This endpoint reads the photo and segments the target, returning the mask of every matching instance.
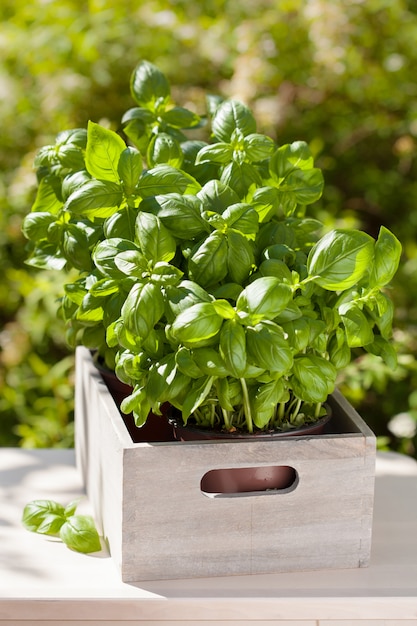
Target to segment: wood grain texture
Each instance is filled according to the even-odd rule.
[[[76,407],[76,451],[77,459],[94,511],[124,581],[132,581],[202,577],[324,569],[354,568],[368,565],[370,556],[375,467],[375,436],[339,392],[332,395],[331,402],[334,413],[332,432],[321,435],[287,438],[280,441],[184,442],[132,443],[117,408],[94,366],[86,348],[77,348]],[[295,489],[235,496],[209,497],[200,490],[200,482],[206,471],[227,467],[239,468],[281,464],[294,467],[299,477]]]

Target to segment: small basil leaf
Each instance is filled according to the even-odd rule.
[[[38,528],[41,527],[45,520],[52,517],[55,518],[61,518],[65,522],[65,510],[63,506],[51,500],[34,500],[26,505],[23,511],[22,522],[25,528],[33,532],[38,532]]]
[[[69,517],[60,529],[60,537],[65,544],[71,549],[83,553],[89,553],[96,552],[101,550],[101,544],[99,536],[93,520],[90,516],[80,515],[74,515]]]
[[[101,180],[111,181],[117,183],[119,182],[118,165],[121,154],[126,149],[126,145],[120,136],[116,133],[93,122],[88,122],[86,155],[85,156],[86,168],[89,174],[95,178]]]

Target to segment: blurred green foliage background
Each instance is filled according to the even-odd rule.
[[[116,3],[105,0],[2,0],[0,42],[0,263],[0,446],[67,447],[73,443],[73,356],[64,344],[63,326],[54,314],[65,277],[32,270],[24,264],[26,243],[19,228],[34,199],[36,180],[32,165],[35,152],[65,128],[85,127],[89,118],[117,130],[123,112],[133,105],[129,92],[129,77],[138,60],[146,59],[158,65],[170,80],[176,102],[204,114],[206,93],[238,98],[249,105],[257,118],[259,131],[268,133],[281,144],[299,139],[308,141],[325,176],[326,189],[316,215],[328,224],[359,226],[375,236],[382,223],[392,230],[404,245],[403,264],[391,288],[396,307],[395,336],[400,366],[392,373],[374,357],[359,355],[339,384],[379,437],[379,446],[417,456],[417,236],[417,80],[417,0],[200,0],[121,0]]]

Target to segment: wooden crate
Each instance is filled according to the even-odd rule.
[[[292,437],[278,441],[178,442],[133,443],[117,408],[93,363],[89,351],[82,347],[77,349],[76,364],[76,456],[94,512],[96,521],[109,545],[112,557],[120,570],[123,581],[135,581],[313,570],[362,567],[369,565],[374,491],[375,436],[342,395],[337,391],[330,400],[334,413],[332,431],[323,435]],[[299,480],[286,490],[216,497],[201,492],[200,483],[205,473],[213,469],[269,466],[288,465],[295,468]]]

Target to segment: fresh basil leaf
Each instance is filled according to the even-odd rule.
[[[133,286],[124,303],[121,310],[121,314],[126,326],[127,330],[138,337],[139,341],[143,341],[161,318],[164,312],[164,302],[160,287],[152,283],[138,283]]]
[[[309,275],[317,284],[326,289],[332,291],[346,290],[356,285],[368,271],[372,264],[374,252],[374,239],[363,231],[343,229],[335,229],[323,236],[312,249],[308,257],[307,266]]]
[[[244,329],[238,321],[230,319],[225,321],[221,329],[220,336],[220,353],[228,370],[232,376],[238,378],[243,376],[247,365],[246,352],[246,337]]]
[[[286,387],[282,379],[280,378],[267,383],[259,385],[252,397],[252,418],[256,427],[263,430],[274,414],[277,404],[283,401],[288,394]]]
[[[197,196],[201,201],[205,211],[212,211],[221,214],[231,205],[239,203],[239,197],[235,191],[219,180],[212,180],[207,183],[204,186],[197,194]]]
[[[128,251],[140,252],[137,245],[133,242],[125,239],[117,238],[110,238],[104,240],[98,244],[94,251],[92,256],[94,263],[101,273],[112,278],[120,278],[123,274],[116,265],[115,259],[120,253]]]
[[[191,306],[180,313],[173,322],[171,328],[171,333],[175,340],[183,344],[187,347],[193,347],[216,336],[219,332],[223,322],[223,318],[219,316],[211,303],[199,303]]]
[[[175,240],[169,231],[162,223],[160,219],[152,214],[140,211],[136,219],[136,236],[143,254],[146,258],[151,259],[155,262],[160,261],[169,262],[175,256],[176,250],[176,244]]]
[[[82,515],[74,515],[67,518],[60,530],[60,539],[71,549],[83,553],[89,553],[96,552],[101,550],[101,542],[93,520],[90,516]]]
[[[199,368],[194,359],[193,354],[194,354],[189,348],[181,347],[177,350],[175,357],[177,366],[180,372],[189,377],[195,379],[199,378],[203,376],[203,371]]]
[[[63,523],[65,520],[65,510],[63,506],[51,500],[34,500],[26,505],[24,508],[22,518],[22,522],[25,528],[31,532],[42,532],[42,534],[56,534],[55,530],[51,533],[47,532],[48,523],[52,529],[51,523],[55,519],[62,519]],[[47,521],[42,531],[37,530],[42,527],[46,519]]]
[[[199,348],[193,349],[192,353],[192,357],[198,367],[203,373],[205,375],[217,377],[225,377],[230,374],[226,367],[221,355],[218,350],[210,347]]]
[[[128,276],[134,276],[141,279],[143,275],[149,268],[147,258],[138,250],[127,250],[118,253],[114,258],[115,266],[124,274]]]
[[[233,161],[224,167],[221,176],[220,181],[234,190],[240,199],[245,197],[252,185],[261,185],[262,181],[260,175],[254,165],[245,162],[239,163],[237,161]]]
[[[201,189],[201,185],[191,176],[185,172],[168,165],[157,165],[157,166],[143,173],[136,188],[136,193],[144,198],[171,193],[190,194],[195,194]]]
[[[85,160],[86,168],[89,174],[95,178],[101,180],[111,181],[115,183],[119,183],[118,165],[121,154],[126,149],[126,145],[120,136],[116,133],[89,120],[88,125],[88,133]]]
[[[293,356],[290,346],[287,341],[281,328],[275,324],[271,323],[260,323],[253,327],[247,327],[246,332],[247,357],[249,362],[253,365],[262,369],[265,369],[276,374],[283,375],[289,371],[293,363]]]
[[[251,199],[251,205],[258,215],[260,223],[265,222],[269,224],[269,222],[274,215],[280,218],[284,216],[280,199],[281,199],[281,195],[276,187],[264,186],[266,187],[258,187],[254,192]]]
[[[398,360],[396,351],[393,345],[386,340],[382,337],[377,335],[372,343],[366,345],[365,348],[366,351],[377,356],[381,357],[390,370],[395,370],[398,364]]]
[[[373,342],[374,338],[372,327],[363,311],[354,302],[344,304],[339,307],[339,312],[341,316],[346,333],[347,343],[350,348],[362,347]]]
[[[378,238],[375,245],[375,254],[374,261],[370,277],[370,286],[382,287],[388,284],[394,276],[398,268],[401,257],[402,248],[401,244],[395,236],[386,228],[383,225],[380,229]]]
[[[183,160],[183,154],[179,142],[172,136],[166,133],[158,133],[153,137],[148,146],[147,155],[148,162],[151,167],[154,167],[159,164],[166,164],[175,168],[181,168]]]
[[[22,226],[22,231],[27,239],[35,241],[47,238],[49,226],[56,222],[56,216],[48,212],[31,212],[25,216]]]
[[[170,88],[168,80],[162,72],[154,65],[147,61],[141,61],[133,71],[130,84],[132,96],[139,106],[149,109],[154,110],[159,102],[168,100],[170,93]]]
[[[228,270],[227,261],[228,251],[227,238],[225,234],[218,231],[214,231],[199,245],[194,249],[191,256],[188,260],[188,271],[191,279],[205,287],[218,283],[226,277]]]
[[[57,196],[54,189],[51,185],[48,178],[42,178],[39,184],[37,191],[35,200],[32,206],[32,212],[47,212],[54,215],[57,215],[62,207],[63,203]]]
[[[269,137],[265,135],[256,133],[252,133],[244,138],[243,145],[244,143],[244,149],[247,159],[251,162],[259,162],[264,160],[271,156],[274,151],[275,145],[273,140]]]
[[[216,108],[212,121],[212,133],[217,140],[228,143],[231,142],[234,131],[239,130],[244,137],[256,132],[256,122],[250,109],[241,102],[234,100],[226,100]]]
[[[324,402],[327,398],[329,394],[333,392],[336,379],[337,371],[334,365],[324,358],[317,355],[304,355],[295,357],[293,367],[293,375],[290,381],[294,392],[297,397],[302,400],[313,403]]]
[[[135,233],[135,223],[137,215],[137,210],[127,206],[124,206],[115,212],[105,220],[103,227],[103,233],[107,239],[116,238],[124,239],[133,241]]]
[[[232,282],[240,284],[243,284],[250,274],[253,269],[255,261],[254,256],[253,247],[246,237],[240,233],[230,229],[227,233],[227,267],[228,271],[227,278]]]
[[[183,107],[175,106],[171,108],[164,111],[160,116],[164,123],[174,128],[181,129],[187,129],[194,128],[200,125],[202,119],[198,115],[187,109]]]
[[[117,170],[118,176],[122,182],[126,194],[128,195],[132,194],[139,180],[143,168],[142,157],[139,151],[134,148],[129,146],[123,150],[118,161]]]
[[[292,290],[287,284],[283,283],[278,279],[271,276],[258,278],[246,287],[239,296],[236,305],[238,312],[246,313],[255,319],[272,319],[285,309],[292,298]]]
[[[54,243],[50,243],[46,241],[40,241],[36,246],[27,260],[26,259],[26,264],[40,269],[61,270],[65,268],[67,264],[67,260],[57,248],[57,247]]]
[[[156,196],[156,205],[154,211],[162,222],[171,232],[176,238],[190,240],[202,235],[208,228],[206,222],[201,216],[201,202],[197,197],[190,195],[183,196],[177,193],[170,193],[172,194]]]
[[[194,380],[189,392],[186,397],[182,408],[182,414],[184,423],[186,423],[189,416],[204,402],[211,390],[215,378],[211,376],[206,376],[201,379]]]
[[[226,208],[222,215],[223,218],[229,228],[232,228],[250,239],[254,239],[258,230],[258,215],[254,209],[250,205],[243,203],[237,203]]]
[[[91,218],[96,217],[108,217],[114,213],[122,202],[123,198],[123,194],[120,185],[114,182],[107,180],[90,180],[68,197],[63,209],[75,214],[81,213]]]
[[[312,154],[308,144],[303,141],[298,141],[284,145],[278,148],[270,160],[269,167],[271,175],[277,180],[285,178],[288,174],[296,169],[299,169],[304,171],[311,170],[314,166],[314,162]]]
[[[233,147],[229,143],[221,142],[217,142],[217,143],[204,146],[198,153],[196,157],[195,164],[197,165],[207,163],[213,163],[226,164],[230,162],[233,156]]]

